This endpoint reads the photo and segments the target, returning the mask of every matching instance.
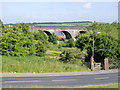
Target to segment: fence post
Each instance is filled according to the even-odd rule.
[[[109,70],[109,67],[108,58],[105,58],[104,61],[104,68],[105,70]]]

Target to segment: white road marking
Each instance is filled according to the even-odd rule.
[[[55,82],[59,82],[70,81],[75,81],[77,79],[68,79],[64,80],[51,80]]]
[[[32,81],[6,81],[3,83],[18,83],[31,82],[47,82],[45,81],[41,81],[36,80]]]
[[[110,77],[102,77],[100,78],[93,78],[96,79],[108,79]]]

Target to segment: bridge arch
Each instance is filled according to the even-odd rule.
[[[65,35],[67,40],[68,39],[72,38],[72,35],[67,31],[60,31],[63,32]]]
[[[52,34],[48,31],[42,31],[49,36]]]
[[[86,31],[81,31],[78,33],[82,34],[86,33]]]

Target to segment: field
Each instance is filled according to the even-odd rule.
[[[84,26],[88,25],[91,25],[93,23],[89,22],[87,23],[64,23],[62,24],[73,25],[79,25],[77,26],[86,25]]]
[[[90,70],[88,68],[84,66],[80,66],[71,64],[64,63],[56,59],[51,59],[48,57],[41,57],[33,56],[19,57],[3,56],[2,57],[2,72],[8,72],[13,73],[11,72],[22,73],[41,73],[56,72],[65,72],[80,71],[86,71]]]

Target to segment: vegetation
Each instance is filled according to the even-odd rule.
[[[0,56],[2,53],[2,34],[3,24],[1,20],[0,21]]]
[[[43,31],[39,30],[37,31],[39,32],[35,32],[34,35],[35,51],[35,55],[37,56],[41,56],[39,57],[44,56],[45,56],[46,52],[46,48],[48,44],[48,37]]]
[[[48,43],[48,37],[43,31],[39,30],[37,31],[39,32],[35,32],[34,35],[34,40],[39,41],[45,45],[49,44]]]
[[[75,43],[73,38],[69,39],[66,43],[66,46],[72,48],[70,47],[75,47]]]
[[[119,84],[110,84],[108,85],[97,85],[84,87],[85,88],[106,88],[104,89],[110,88],[114,90],[115,88],[115,90],[120,87],[117,85]],[[118,90],[119,90],[120,89],[118,89]]]
[[[85,57],[87,54],[85,50],[82,51],[78,49],[74,48],[75,49],[69,49],[65,51],[60,54],[61,58],[60,60],[61,60],[67,63],[78,64],[79,65],[83,63],[85,59]]]
[[[94,43],[95,61],[99,62],[105,58],[109,58],[109,62],[111,59],[112,63],[114,62],[118,62],[118,58],[120,58],[120,42],[117,36],[118,30],[117,32],[118,23],[114,22],[112,24],[104,23],[99,23],[83,22],[82,23],[91,23],[90,25],[86,27],[87,29],[86,33],[77,36],[76,40],[75,42],[72,38],[68,40],[62,41],[59,40],[57,36],[56,36],[54,32],[52,35],[48,36],[42,31],[40,29],[38,32],[32,33],[29,30],[29,25],[27,24],[21,23],[11,26],[3,25],[1,21],[0,20],[0,24],[2,29],[0,29],[2,32],[2,37],[0,41],[2,40],[2,47],[3,67],[3,72],[34,72],[38,73],[43,72],[61,72],[74,71],[89,70],[85,67],[81,67],[81,63],[85,61],[85,60],[90,61],[90,57],[92,56],[93,44],[93,32],[94,34]],[[60,59],[53,59],[48,57],[55,56],[60,57]],[[72,22],[69,24],[77,24],[82,22]],[[102,32],[100,34],[96,33],[98,32]],[[67,21],[63,24],[68,23]],[[0,49],[1,51],[1,46]]]
[[[118,23],[116,22],[110,23],[112,24],[106,23],[100,23],[94,22],[93,24],[87,27],[87,30],[90,31],[91,29],[96,32],[102,32],[100,33],[104,34],[102,33],[107,34],[111,36],[116,39],[118,39]]]
[[[92,25],[92,22],[88,21],[82,21],[80,22],[64,22],[63,24],[71,25],[75,25],[79,26],[84,25],[85,26]]]
[[[118,58],[120,54],[119,51],[119,46],[118,41],[119,43],[118,39],[109,34],[103,33],[102,32],[99,34],[97,33],[98,29],[99,28],[95,28],[94,31],[94,44],[95,48],[94,46],[95,58],[98,62],[99,61],[102,59],[102,60],[106,58],[110,58],[114,60]],[[93,44],[93,33],[89,31],[83,35],[79,35],[76,41],[76,47],[81,48],[82,51],[84,48],[87,49],[88,57],[88,61],[92,55],[92,51],[93,47],[92,48]]]
[[[110,59],[109,60],[110,66],[110,68],[116,68],[120,67],[118,65],[120,57],[120,40],[118,38],[118,23],[114,22],[110,24],[106,23],[98,23],[94,22],[92,26],[88,26],[87,28],[87,32],[82,35],[77,36],[76,45],[76,47],[80,48],[81,50],[86,49],[87,49],[88,56],[86,57],[86,61],[89,61],[91,56],[92,56],[93,44],[93,32],[94,34],[94,58],[96,62],[102,62],[103,64],[103,60],[106,58]],[[101,33],[98,33],[99,32]]]
[[[36,56],[45,56],[46,52],[46,49],[43,43],[39,41],[35,44],[35,48]]]
[[[50,34],[48,41],[54,43],[52,44],[57,44],[58,39],[59,39],[55,34],[54,32],[51,36]]]
[[[34,49],[33,51],[34,47],[33,38],[34,38],[33,34],[30,32],[29,31],[29,26],[23,23],[19,24],[14,25],[16,26],[10,27],[4,27],[2,30],[2,55],[13,56],[20,56],[33,55],[34,53]]]
[[[81,71],[85,71],[90,70],[87,67],[83,66],[76,65],[64,63],[56,59],[51,59],[47,57],[42,57],[32,56],[18,57],[6,56],[2,56],[2,72],[8,72],[13,73],[11,72],[15,73],[13,72],[20,73],[41,73],[56,72],[66,72]]]
[[[56,87],[52,86],[53,87],[49,86],[51,87],[47,86],[49,87],[39,86],[34,86],[30,88],[72,88],[70,89],[74,88],[78,88],[82,89],[82,88],[87,90],[88,87],[89,89],[93,90],[94,87],[95,89],[94,90],[98,89],[99,90],[104,90],[108,89],[113,90],[119,90],[118,87],[119,89],[119,85],[117,84],[111,84],[107,85],[97,85],[83,86],[76,86],[72,87],[64,86],[54,86]],[[12,87],[11,86],[11,88],[12,88]]]

